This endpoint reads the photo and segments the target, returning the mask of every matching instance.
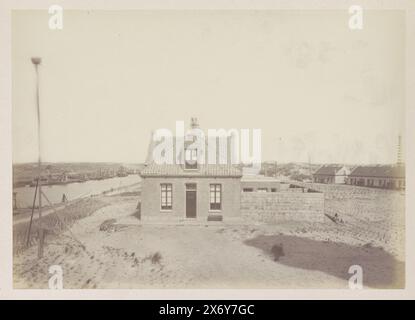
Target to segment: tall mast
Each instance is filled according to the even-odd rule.
[[[38,68],[41,63],[41,58],[39,57],[32,57],[31,60],[35,67],[36,77],[36,97],[37,117],[37,121],[38,127],[37,125],[38,145],[38,180],[39,178],[38,186],[39,198],[38,196],[39,212],[39,221],[41,225],[42,211],[42,192],[41,185],[42,187],[41,172],[41,133],[40,110],[39,87],[39,73]]]

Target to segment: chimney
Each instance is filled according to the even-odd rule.
[[[191,120],[191,129],[195,129],[199,128],[199,126],[198,121],[196,117],[192,117]]]

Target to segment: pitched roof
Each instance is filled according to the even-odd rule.
[[[338,171],[343,167],[341,166],[327,165],[329,166],[323,166],[319,168],[315,173],[314,171],[314,175],[335,175],[337,171]]]
[[[383,166],[361,166],[357,167],[351,172],[350,177],[376,177],[405,178],[405,166],[397,166],[385,165]]]
[[[200,157],[204,158],[204,164],[199,164],[197,169],[185,169],[183,164],[179,162],[184,160],[184,154],[186,149],[198,140],[195,134],[190,134],[185,137],[171,137],[171,146],[167,145],[168,150],[173,156],[171,164],[157,164],[153,156],[153,152],[156,146],[154,139],[151,139],[148,149],[148,153],[145,167],[140,174],[143,177],[162,177],[167,176],[182,177],[186,177],[190,176],[195,177],[242,177],[242,171],[232,164],[231,151],[231,137],[227,137],[226,144],[220,143],[219,138],[215,139],[214,143],[208,141],[209,136],[204,136],[204,150],[200,153]],[[209,152],[216,160],[218,164],[207,164],[209,160]],[[197,118],[191,118],[193,130],[197,125]],[[151,136],[153,137],[153,132]]]
[[[152,163],[145,167],[139,174],[143,177],[156,177],[163,176],[186,177],[190,176],[195,177],[241,177],[242,173],[239,169],[234,166],[230,165],[214,164],[209,164],[199,165],[198,169],[192,170],[186,170],[183,165],[175,164],[160,164]]]

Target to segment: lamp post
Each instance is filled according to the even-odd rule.
[[[39,221],[40,228],[39,231],[39,245],[38,256],[40,259],[43,255],[43,248],[44,232],[42,222],[42,191],[41,187],[42,183],[41,178],[41,136],[40,134],[41,130],[40,113],[39,90],[39,73],[38,68],[42,61],[40,57],[31,57],[31,61],[35,67],[36,77],[36,105],[37,109],[38,139],[38,199]]]

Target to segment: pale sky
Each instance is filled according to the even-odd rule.
[[[188,124],[191,117],[198,117],[201,129],[218,128],[260,128],[262,132],[262,159],[282,162],[361,163],[392,163],[396,161],[396,147],[399,134],[404,134],[405,54],[405,14],[397,11],[365,11],[363,30],[349,30],[348,25],[349,13],[345,11],[64,11],[63,30],[48,30],[48,11],[14,11],[12,23],[13,162],[31,162],[37,159],[35,84],[34,68],[30,61],[30,56],[42,56],[43,62],[40,68],[42,138],[42,157],[44,161],[96,161],[141,162],[145,160],[151,130],[159,128],[174,128],[176,121],[184,120]]]

